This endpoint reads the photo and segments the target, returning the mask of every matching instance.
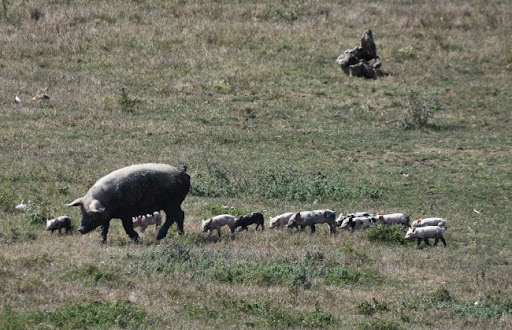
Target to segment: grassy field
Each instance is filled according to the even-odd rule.
[[[136,1],[39,1],[3,0],[0,14],[0,329],[41,328],[208,328],[499,329],[512,328],[512,206],[512,33],[512,4],[508,1],[317,1],[313,0],[251,1]],[[154,226],[141,235],[143,244],[132,244],[118,221],[112,220],[108,244],[100,246],[97,233],[57,236],[45,231],[45,218],[68,214],[76,227],[80,220],[79,210],[64,205],[83,195],[97,179],[120,167],[142,162],[158,162],[187,167],[193,184],[185,203],[185,235],[177,236],[173,226],[165,239],[158,243]],[[402,229],[377,227],[362,232],[329,234],[327,226],[319,225],[316,233],[272,230],[230,233],[224,228],[221,238],[205,236],[199,227],[203,219],[221,213],[262,212],[267,219],[283,212],[327,208],[340,212],[365,211],[376,213],[406,212],[414,219],[438,215],[448,220],[447,247],[415,248],[416,242],[404,242]],[[387,76],[376,81],[345,76],[334,60],[345,50],[356,46],[364,30],[371,29]],[[14,210],[21,200],[33,202],[28,212]],[[419,125],[414,115],[429,115],[427,122]],[[49,100],[31,100],[43,92]]]

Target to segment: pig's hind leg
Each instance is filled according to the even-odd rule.
[[[180,236],[184,234],[184,212],[179,207],[178,211],[172,212],[172,211],[168,209],[164,209],[165,213],[166,213],[166,217],[165,221],[160,228],[157,235],[157,239],[159,240],[165,237],[171,225],[175,222],[177,223],[177,232]]]

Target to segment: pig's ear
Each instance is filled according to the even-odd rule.
[[[95,199],[91,201],[89,205],[89,210],[96,213],[100,213],[104,211],[105,209],[105,207],[97,200]]]
[[[296,214],[296,218],[300,218],[300,212],[299,212],[297,213]]]
[[[82,202],[82,198],[77,198],[77,199],[70,203],[66,204],[66,206],[78,206],[82,205],[83,201]]]

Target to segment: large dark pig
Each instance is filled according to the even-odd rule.
[[[179,234],[183,234],[184,213],[181,208],[181,204],[189,191],[190,185],[190,179],[185,167],[181,170],[169,165],[148,163],[129,166],[115,171],[99,179],[84,196],[66,205],[69,206],[81,206],[82,218],[78,231],[83,234],[87,233],[101,225],[100,242],[106,243],[110,220],[114,218],[120,218],[126,232],[133,240],[138,241],[138,235],[133,228],[132,215],[137,214],[145,214],[157,211],[164,210],[166,214],[166,220],[158,232],[157,239],[161,239],[165,237],[170,226],[175,222],[177,223],[177,230]]]

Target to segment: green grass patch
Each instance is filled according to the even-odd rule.
[[[105,302],[101,301],[95,301],[93,302],[86,302],[65,306],[54,311],[49,312],[43,311],[17,311],[13,309],[7,304],[2,306],[0,321],[0,328],[5,329],[32,329],[36,327],[53,328],[53,327],[66,329],[79,328],[95,328],[99,329],[122,328],[138,328],[146,318],[146,312],[138,308],[128,301]]]
[[[188,316],[197,319],[212,321],[217,320],[221,324],[223,319],[238,319],[243,320],[243,324],[248,327],[267,328],[292,328],[296,327],[315,328],[322,328],[335,326],[340,323],[331,312],[323,310],[316,304],[314,309],[302,312],[295,309],[288,309],[278,302],[273,301],[265,298],[261,299],[247,299],[223,298],[216,304],[212,304],[202,300],[184,305],[183,310]]]
[[[365,236],[371,241],[379,243],[383,243],[401,245],[406,245],[405,236],[405,230],[403,226],[399,224],[395,224],[390,226],[378,224],[368,227],[365,232]]]
[[[269,260],[254,260],[238,257],[227,251],[216,251],[200,250],[196,248],[187,248],[178,244],[173,244],[173,247],[161,252],[148,252],[143,254],[141,269],[152,269],[156,271],[174,274],[185,273],[192,278],[198,277],[223,283],[262,286],[282,286],[294,288],[310,289],[319,280],[329,284],[355,286],[380,285],[383,280],[383,276],[375,270],[340,265],[336,261],[319,258],[312,260],[311,256],[302,259],[294,258],[277,258]]]

